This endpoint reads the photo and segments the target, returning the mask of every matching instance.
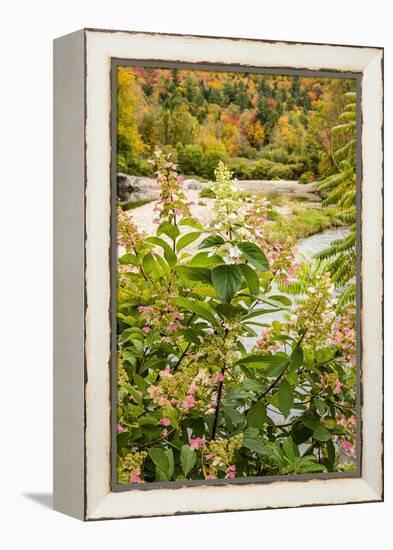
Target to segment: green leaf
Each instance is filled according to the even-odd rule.
[[[293,406],[294,400],[294,393],[292,388],[290,384],[285,380],[279,384],[277,395],[278,399],[278,405],[280,410],[285,417],[289,416],[290,411]]]
[[[290,356],[290,365],[296,369],[300,367],[302,365],[303,361],[303,351],[301,347],[301,346],[297,345],[293,350]]]
[[[187,266],[181,265],[183,266],[177,266],[175,269],[178,273],[184,276],[191,281],[202,281],[211,284],[212,280],[212,273],[210,269],[202,267]]]
[[[165,259],[160,256],[161,255],[156,255],[155,258],[159,267],[160,267],[162,275],[166,276],[170,275],[170,266],[173,266],[176,262],[176,257],[171,250],[171,256],[168,256],[166,252],[164,250],[164,255]]]
[[[174,471],[174,459],[173,450],[171,449],[167,449],[165,452],[165,454],[168,460],[169,464],[168,476],[169,480],[173,475]]]
[[[270,377],[275,378],[279,376],[285,371],[288,366],[288,360],[283,360],[281,363],[277,362],[270,364],[265,373],[267,377]]]
[[[182,236],[178,241],[176,245],[176,249],[178,253],[180,251],[199,238],[201,234],[201,232],[189,232]]]
[[[317,423],[319,424],[314,428],[313,434],[313,438],[319,441],[324,442],[328,441],[331,439],[332,435],[321,423]]]
[[[244,415],[240,413],[235,409],[231,407],[227,406],[223,406],[223,411],[224,415],[226,415],[232,423],[232,424],[237,425],[242,424],[244,421]]]
[[[266,421],[267,417],[265,405],[260,401],[252,406],[249,411],[246,418],[247,420],[247,426],[255,428],[261,428]]]
[[[290,461],[292,463],[295,457],[295,450],[293,442],[291,437],[289,437],[284,439],[282,443],[284,452],[286,456]]]
[[[264,387],[263,383],[257,380],[247,379],[244,380],[244,381],[240,383],[241,388],[242,387],[247,391],[260,392],[262,391]]]
[[[119,451],[122,448],[127,446],[129,442],[131,434],[130,432],[125,431],[118,434],[117,435],[117,447]]]
[[[267,296],[259,294],[254,297],[257,298],[262,302],[267,304],[273,307],[277,308],[277,310],[284,310],[289,311],[286,305],[285,306],[282,300],[276,300],[270,297],[265,297]]]
[[[243,316],[242,320],[245,321],[252,318],[261,316],[262,315],[270,313],[279,311],[279,309],[257,309],[253,310],[249,313]]]
[[[132,254],[128,253],[119,258],[119,260],[118,260],[121,265],[128,265],[126,264],[139,265],[140,263],[138,257]]]
[[[141,396],[139,391],[137,391],[134,387],[129,384],[122,384],[122,388],[123,388],[131,395],[135,402],[139,404],[139,405],[142,404],[142,396]]]
[[[236,362],[238,364],[263,363],[281,365],[283,362],[288,363],[288,357],[284,354],[254,354],[244,357]]]
[[[198,247],[199,249],[215,247],[215,246],[219,246],[225,243],[224,239],[219,235],[210,235],[201,242]]]
[[[143,257],[142,264],[145,271],[150,274],[155,270],[155,266],[156,266],[155,260],[152,254],[148,253]]]
[[[299,422],[299,423],[294,424],[293,428],[292,429],[292,438],[296,445],[299,445],[305,442],[310,438],[312,434],[312,430]]]
[[[185,329],[180,329],[178,332],[183,335],[184,338],[187,342],[197,344],[195,345],[200,346],[201,343],[199,338],[199,334],[196,330],[192,330],[192,329],[187,328]]]
[[[223,264],[213,268],[211,274],[212,282],[219,298],[226,303],[230,302],[233,297],[241,288],[242,272],[239,265],[231,265]]]
[[[133,376],[133,380],[135,383],[138,389],[144,393],[147,390],[148,386],[148,385],[145,379],[141,376],[135,373]]]
[[[177,226],[167,221],[165,221],[158,226],[157,231],[157,236],[159,236],[163,233],[173,240],[174,240],[179,236],[180,232],[180,231]]]
[[[259,280],[257,275],[253,269],[249,266],[245,264],[240,264],[240,267],[242,271],[244,277],[247,283],[248,289],[249,287],[250,294],[258,294],[259,292]]]
[[[268,298],[274,302],[279,302],[286,306],[290,306],[292,303],[290,299],[286,296],[280,295],[276,295],[272,296],[268,296],[270,297]]]
[[[208,252],[200,252],[191,259],[189,263],[190,266],[203,267],[213,267],[223,263],[223,258],[218,255],[212,255]]]
[[[326,445],[327,453],[328,457],[327,457],[332,469],[334,468],[335,460],[335,453],[336,455],[335,447],[332,441],[330,440],[329,440]]]
[[[317,410],[320,416],[322,416],[325,414],[326,410],[326,406],[324,401],[320,398],[315,398],[314,401]]]
[[[148,448],[148,453],[153,462],[158,470],[162,473],[167,481],[170,477],[170,473],[171,467],[170,459],[166,452],[162,449],[156,447]]]
[[[196,461],[196,455],[194,450],[188,445],[183,445],[181,449],[180,458],[181,465],[185,476],[187,476],[194,466]]]
[[[266,450],[265,446],[261,438],[256,435],[257,431],[251,428],[245,430],[243,438],[243,446],[254,452],[258,454],[265,454]]]
[[[237,245],[241,252],[243,257],[252,265],[256,268],[262,271],[269,271],[269,266],[268,259],[264,253],[256,244],[249,242],[242,242],[237,244]]]
[[[178,224],[182,226],[187,226],[192,227],[196,229],[201,230],[203,229],[203,226],[198,222],[192,218],[185,218]]]
[[[165,473],[164,471],[157,467],[156,468],[156,472],[155,481],[160,482],[162,482],[169,481],[169,477]]]
[[[169,265],[172,266],[175,264],[177,260],[176,255],[173,251],[169,244],[161,238],[152,236],[147,238],[146,241],[150,243],[154,244],[160,247],[164,250],[164,256]]]
[[[218,314],[224,317],[229,318],[233,318],[237,316],[241,316],[244,312],[244,308],[240,306],[234,306],[230,304],[225,304],[221,303],[216,306],[216,310]]]
[[[189,299],[182,297],[178,297],[176,300],[177,305],[207,320],[213,324],[215,324],[216,320],[214,315],[214,311],[208,303],[200,301],[193,301]]]

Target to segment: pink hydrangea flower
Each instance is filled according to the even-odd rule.
[[[170,372],[170,367],[165,367],[165,369],[162,369],[159,374],[161,378],[165,378],[169,377],[171,373]]]
[[[185,399],[184,399],[182,403],[183,407],[189,409],[194,407],[196,402],[194,397],[192,396],[194,395],[187,395]]]
[[[118,424],[117,423],[116,429],[117,433],[121,433],[125,431],[125,429],[122,425]]]
[[[188,443],[192,449],[196,450],[202,448],[205,444],[205,439],[200,437],[199,437],[192,439],[191,437],[188,442]]]
[[[154,313],[154,311],[153,307],[149,306],[139,306],[138,309],[139,312],[145,312]]]
[[[188,394],[190,395],[194,395],[198,390],[198,386],[194,385],[191,385],[188,390]]]
[[[157,404],[161,407],[170,406],[171,406],[171,401],[166,398],[161,396],[156,399]]]
[[[148,326],[144,326],[143,328],[143,332],[146,333],[146,334],[151,332],[151,328]]]
[[[167,328],[168,332],[172,332],[182,327],[181,323],[173,322],[169,324]]]
[[[236,478],[237,472],[237,470],[236,465],[232,465],[228,467],[227,470],[226,478]]]
[[[141,475],[141,471],[138,467],[137,469],[133,470],[130,475],[129,480],[130,483],[141,483],[142,481],[140,475]]]
[[[353,445],[349,441],[345,441],[341,444],[341,448],[345,451],[344,452],[353,457],[355,456],[355,449]]]
[[[160,424],[166,427],[170,425],[171,425],[171,420],[169,418],[163,417],[165,418],[160,419],[159,424]]]
[[[218,373],[213,374],[212,379],[213,383],[222,382],[224,379],[224,374],[222,372],[218,372]]]
[[[336,395],[340,393],[343,386],[343,384],[337,379],[335,383],[335,386],[332,393]]]
[[[152,398],[157,396],[160,392],[158,387],[152,385],[147,388],[147,392]]]

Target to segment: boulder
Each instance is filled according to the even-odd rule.
[[[185,189],[194,190],[201,190],[204,186],[202,183],[195,179],[185,179],[184,182],[183,186]]]
[[[159,196],[159,190],[155,189],[155,181],[153,178],[129,175],[121,173],[117,173],[117,195],[120,202],[122,203],[146,201],[151,201],[157,199]]]

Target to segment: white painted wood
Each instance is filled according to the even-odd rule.
[[[80,31],[54,41],[54,404],[54,509],[82,519],[84,515],[84,32]]]

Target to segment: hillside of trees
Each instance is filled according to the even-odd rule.
[[[266,75],[259,74],[132,67],[118,67],[118,107],[118,171],[127,174],[153,176],[152,165],[147,162],[157,147],[170,155],[182,173],[210,180],[219,161],[225,162],[237,179],[283,179],[307,182],[321,179],[334,173],[335,167],[332,151],[341,137],[332,135],[331,129],[343,107],[343,95],[356,89],[352,79]]]

